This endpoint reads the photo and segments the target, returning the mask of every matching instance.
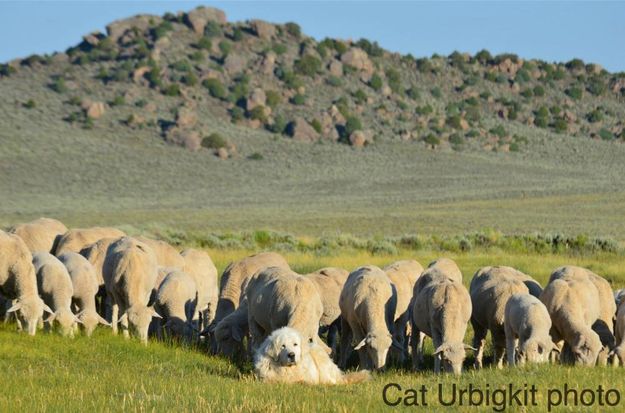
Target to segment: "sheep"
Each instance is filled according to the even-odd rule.
[[[76,229],[72,229],[68,231],[60,237],[53,253],[54,255],[58,255],[66,251],[79,252],[89,245],[94,243],[103,238],[119,238],[125,236],[125,233],[115,228],[103,227],[91,227],[93,228]]]
[[[194,331],[193,318],[197,307],[198,295],[196,284],[193,278],[180,270],[174,270],[167,275],[158,288],[154,307],[161,316],[164,323],[163,327],[170,335],[190,341]]]
[[[621,365],[625,365],[625,300],[621,300],[618,305],[616,314],[615,329],[616,345],[610,354],[613,358],[613,363],[616,367],[620,363]]]
[[[541,363],[549,361],[549,354],[556,348],[549,334],[552,325],[550,316],[544,304],[533,295],[524,293],[520,294],[513,294],[507,301],[505,308],[504,325],[506,341],[507,364],[511,366],[517,363],[523,365],[526,361],[530,363]]]
[[[78,312],[78,317],[87,336],[91,335],[98,324],[109,326],[111,325],[96,312],[96,295],[99,289],[98,280],[93,266],[81,255],[74,252],[64,252],[58,256],[59,261],[64,264],[69,274],[73,288],[72,302]]]
[[[568,266],[559,268],[552,273],[549,282],[539,298],[546,306],[552,321],[551,337],[560,349],[563,341],[566,345],[561,354],[561,360],[565,362],[573,361],[575,364],[591,366],[596,364],[603,347],[600,337],[592,328],[593,324],[601,318],[601,309],[600,294],[588,275],[588,271],[579,267]],[[613,297],[608,301],[614,306]]]
[[[218,275],[217,270],[210,257],[206,252],[190,248],[183,251],[180,254],[183,258],[185,262],[184,271],[194,279],[198,290],[198,303],[197,308],[201,316],[200,328],[205,328],[211,323],[215,316],[219,292],[218,287]]]
[[[620,289],[614,292],[614,297],[615,303],[617,306],[617,308],[620,304],[623,298],[624,296],[625,298],[625,288],[621,289]]]
[[[147,344],[148,330],[152,317],[161,317],[154,309],[148,306],[152,291],[155,285],[158,272],[155,255],[148,245],[129,237],[123,237],[110,245],[104,262],[103,273],[107,294],[111,297],[112,307],[112,321],[113,333],[117,335],[117,322],[122,325],[124,336],[129,337],[129,330],[138,337],[143,344]]]
[[[281,327],[291,327],[299,331],[308,341],[320,343],[318,334],[319,322],[323,313],[323,305],[316,286],[309,278],[300,275],[288,269],[277,267],[269,267],[259,272],[248,284],[245,292],[248,302],[248,322],[253,348],[257,349],[271,332]]]
[[[219,321],[232,312],[238,307],[242,299],[242,295],[250,278],[259,271],[269,267],[280,267],[285,269],[289,269],[289,265],[281,255],[271,252],[265,252],[250,256],[236,262],[231,263],[227,266],[222,275],[218,302],[215,315],[211,325],[216,325]]]
[[[81,322],[72,311],[71,307],[73,292],[73,285],[69,274],[65,266],[54,256],[47,252],[38,252],[33,255],[33,263],[37,278],[38,291],[44,301],[54,312],[49,318],[44,321],[51,327],[56,320],[60,328],[60,331],[63,336],[73,337],[76,324]]]
[[[109,246],[121,238],[122,237],[107,237],[97,240],[97,241],[86,246],[80,250],[80,254],[86,258],[92,265],[95,271],[99,286],[104,286],[103,270],[104,262]]]
[[[55,243],[68,229],[63,223],[57,220],[49,218],[40,218],[28,223],[19,224],[11,228],[10,232],[15,234],[22,238],[32,254],[40,251],[50,252],[54,249]]]
[[[400,353],[398,359],[402,364],[406,353],[408,353],[409,321],[409,310],[415,283],[423,271],[423,267],[416,260],[402,260],[391,264],[383,268],[389,278],[395,287],[397,292],[397,305],[394,317],[394,339],[401,345],[403,350]]]
[[[24,328],[29,335],[35,335],[38,323],[42,318],[45,311],[52,314],[54,313],[39,296],[36,274],[32,261],[32,255],[24,241],[18,235],[6,233],[0,229],[0,293],[4,298],[13,302],[6,311],[6,316],[12,313],[16,313],[18,329]]]
[[[339,303],[341,311],[341,330],[340,363],[341,368],[345,369],[351,350],[350,341],[356,343],[354,349],[358,351],[360,362],[360,367],[364,369],[382,369],[385,365],[389,349],[393,344],[400,347],[393,339],[393,320],[397,303],[397,293],[386,273],[376,266],[369,265],[358,268],[350,274],[342,290]]]
[[[340,313],[339,300],[342,289],[350,273],[342,268],[326,267],[305,275],[313,281],[318,289],[323,305],[323,314],[320,321],[320,325],[323,329],[327,328],[328,332],[327,336],[329,345],[333,354],[336,354],[338,339],[338,334],[340,327]]]
[[[248,308],[247,299],[244,299],[236,310],[225,317],[217,324],[212,332],[215,342],[217,352],[226,356],[232,359],[236,357],[245,355],[245,349],[243,345],[243,339],[249,335],[248,318]]]
[[[473,310],[471,317],[471,322],[474,332],[473,345],[476,349],[475,367],[479,369],[483,367],[483,355],[487,333],[490,331],[493,342],[494,354],[494,364],[499,368],[503,368],[504,354],[506,347],[506,338],[504,326],[505,316],[505,307],[508,300],[514,293],[525,294],[531,293],[527,285],[532,284],[532,292],[537,293],[541,287],[529,276],[513,268],[505,266],[489,266],[479,269],[474,275],[469,288]]]
[[[616,310],[616,306],[612,289],[607,281],[598,275],[585,268],[573,266],[566,266],[557,269],[552,273],[549,282],[557,280],[571,280],[573,279],[590,282],[594,288],[591,288],[592,296],[596,298],[596,315],[593,308],[587,316],[592,317],[596,317],[591,324],[591,329],[598,335],[601,342],[601,348],[597,356],[596,363],[606,366],[608,359],[608,354],[614,347],[614,336],[613,321]],[[581,349],[581,353],[571,352],[573,350],[570,342],[565,339],[562,353],[560,359],[566,362],[572,356],[578,364],[588,364],[592,362],[589,359],[594,353]],[[591,336],[593,341],[595,336]]]
[[[143,236],[134,237],[139,241],[142,242],[149,246],[153,251],[156,257],[157,265],[162,267],[175,268],[182,270],[184,269],[185,263],[183,258],[176,249],[164,241],[151,239]]]
[[[461,282],[462,275],[457,266],[453,261],[445,259],[430,265],[415,284],[411,315],[412,335],[411,341],[413,350],[413,367],[418,369],[423,361],[423,342],[426,335],[431,337],[435,349],[434,353],[435,361],[434,371],[439,374],[442,368],[447,372],[452,372],[457,375],[461,373],[466,348],[472,348],[464,344],[463,341],[472,310],[471,298],[467,290]]]

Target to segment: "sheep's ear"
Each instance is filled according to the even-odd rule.
[[[434,352],[433,355],[437,355],[443,352],[445,349],[444,345],[439,346]]]
[[[46,322],[51,323],[55,319],[56,315],[57,314],[52,313],[45,321]]]
[[[465,350],[469,350],[476,351],[478,350],[472,346],[468,345],[469,344],[464,344],[464,345]]]
[[[236,341],[240,343],[243,341],[243,333],[240,328],[239,326],[233,326],[232,331],[232,338]]]
[[[74,318],[76,323],[81,324],[83,324],[82,320],[80,319],[78,315],[75,315]]]
[[[362,348],[366,343],[367,338],[366,337],[358,343],[354,348],[354,350],[358,350]]]
[[[162,319],[163,317],[157,313],[155,309],[152,306],[151,310],[152,308],[152,316],[157,318]]]
[[[99,315],[98,316],[98,322],[106,326],[111,327],[111,324],[105,319]]]
[[[54,314],[54,310],[53,312],[52,310],[49,306],[44,303],[43,305],[43,309],[45,313],[46,312],[50,314]]]
[[[125,312],[118,318],[118,322],[122,323],[126,322],[127,318],[128,317],[126,312]]]
[[[558,347],[557,345],[553,344],[552,347],[551,351],[554,351],[558,353],[558,355],[561,351]]]
[[[9,313],[18,311],[22,306],[21,302],[17,301],[14,305],[7,310],[7,314]]]

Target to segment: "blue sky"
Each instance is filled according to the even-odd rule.
[[[495,53],[508,52],[549,61],[567,61],[574,57],[600,64],[610,71],[625,71],[625,1],[611,2],[501,1],[497,2],[457,1],[418,2],[298,1],[218,1],[212,2],[190,1],[48,1],[44,2],[0,0],[0,62],[35,53],[49,53],[63,50],[78,43],[83,35],[94,30],[104,31],[105,25],[113,20],[140,13],[162,14],[168,11],[189,10],[201,4],[210,5],[224,9],[230,22],[258,18],[279,23],[293,21],[299,23],[305,33],[319,39],[329,37],[358,39],[364,37],[375,40],[388,49],[417,56],[428,56],[433,53],[448,54],[455,50],[472,53],[485,48]]]

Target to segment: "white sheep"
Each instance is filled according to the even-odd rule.
[[[403,363],[404,357],[408,352],[409,330],[409,311],[413,293],[414,286],[423,271],[423,267],[415,260],[401,260],[393,263],[383,268],[389,278],[396,289],[397,293],[397,305],[394,317],[394,338],[401,346],[403,351],[399,352],[398,358],[400,363]]]
[[[81,322],[72,311],[71,307],[73,292],[73,285],[69,274],[65,266],[54,256],[47,252],[38,252],[33,255],[33,264],[35,268],[39,293],[46,304],[51,308],[54,313],[49,317],[45,321],[51,328],[54,322],[58,323],[62,335],[73,337],[76,324]]]
[[[57,257],[65,266],[69,274],[73,288],[72,302],[78,314],[77,315],[87,336],[90,336],[98,324],[109,326],[111,325],[96,312],[96,298],[99,288],[97,276],[94,268],[83,256],[74,252],[64,252]]]
[[[248,284],[245,292],[248,302],[248,322],[253,348],[257,348],[271,332],[281,327],[291,327],[297,330],[308,340],[321,343],[318,335],[319,323],[323,313],[323,305],[316,286],[309,278],[300,275],[290,270],[279,267],[269,267],[259,272]]]
[[[180,252],[185,262],[184,272],[191,276],[195,281],[198,291],[198,311],[201,316],[200,328],[205,328],[211,323],[214,318],[217,305],[219,291],[218,286],[218,275],[217,270],[210,257],[206,252],[190,248]]]
[[[195,327],[193,323],[193,318],[197,309],[198,293],[194,278],[179,270],[174,270],[168,274],[159,286],[156,298],[155,309],[161,316],[164,323],[163,328],[173,337],[183,338],[188,341],[191,340]]]
[[[153,251],[156,257],[157,265],[162,267],[175,268],[183,270],[185,265],[185,261],[175,248],[164,241],[160,240],[156,240],[143,236],[134,237],[139,241],[142,242],[149,246]]]
[[[526,294],[513,294],[507,301],[505,308],[504,326],[506,339],[506,348],[508,364],[514,366],[517,362],[522,365],[526,362],[533,363],[548,362],[550,353],[556,348],[549,334],[552,325],[550,316],[544,304],[534,295]]]
[[[31,253],[25,243],[18,235],[8,234],[0,230],[0,293],[4,298],[13,302],[6,311],[6,316],[12,313],[16,313],[18,329],[24,327],[29,335],[35,335],[38,323],[42,318],[45,311],[53,314],[52,310],[47,306],[39,296],[36,276]]]
[[[360,362],[360,367],[364,369],[380,369],[385,366],[389,348],[394,344],[401,350],[400,345],[392,340],[393,320],[397,303],[397,297],[395,289],[385,272],[375,266],[362,266],[350,274],[341,293],[340,299],[341,317],[341,331],[340,364],[341,368],[345,369],[352,347],[352,343],[355,343],[354,349],[358,351]]]
[[[423,361],[423,343],[426,335],[433,339],[435,363],[434,370],[438,374],[442,367],[445,371],[460,374],[465,356],[465,348],[472,348],[462,343],[472,311],[471,299],[467,290],[461,282],[462,275],[456,264],[446,258],[444,261],[434,262],[423,273],[415,285],[411,313],[412,335],[411,342],[413,350],[413,368],[419,368]]]
[[[143,343],[147,345],[148,329],[153,317],[161,317],[152,307],[148,307],[149,301],[156,283],[157,271],[156,257],[149,246],[130,237],[124,237],[110,245],[104,264],[103,274],[107,292],[111,298],[112,306],[112,321],[113,333],[116,334],[118,321],[122,326],[125,338],[129,336],[129,331],[140,338]]]
[[[471,317],[471,322],[474,332],[473,345],[476,349],[475,368],[481,368],[487,333],[490,331],[493,342],[494,356],[494,363],[498,368],[502,368],[503,364],[506,346],[506,337],[504,328],[506,303],[513,294],[526,294],[531,293],[528,284],[532,285],[532,291],[539,296],[541,288],[537,282],[527,275],[511,267],[503,266],[489,266],[479,269],[474,275],[469,288],[473,309]]]
[[[114,228],[104,227],[91,227],[93,228],[71,229],[61,236],[56,244],[53,254],[58,255],[66,251],[76,252],[80,253],[84,248],[104,238],[119,238],[125,236],[124,232]]]
[[[32,253],[41,251],[50,252],[53,250],[55,243],[68,229],[64,224],[57,220],[49,218],[40,218],[27,223],[19,224],[11,228],[10,232],[15,234],[22,238],[29,249]]]

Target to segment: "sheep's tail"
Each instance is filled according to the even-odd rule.
[[[343,384],[353,384],[368,381],[372,379],[371,373],[367,370],[360,370],[362,371],[353,372],[344,374],[343,379]]]

